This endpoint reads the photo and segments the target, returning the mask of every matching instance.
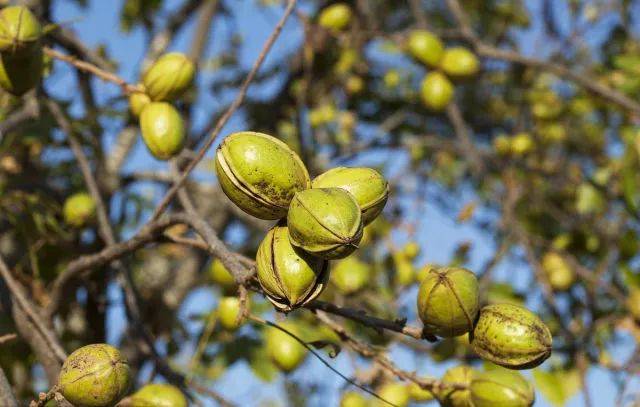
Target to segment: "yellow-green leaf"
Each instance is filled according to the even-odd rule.
[[[560,407],[565,405],[579,390],[581,386],[581,382],[579,374],[576,370],[567,370],[569,371],[560,370],[549,372],[539,369],[535,369],[533,373],[536,389],[539,390],[547,401],[554,406]]]

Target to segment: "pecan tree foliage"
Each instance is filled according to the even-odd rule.
[[[520,1],[344,1],[352,13],[347,24],[324,22],[319,16],[333,1],[254,1],[246,8],[274,23],[273,32],[260,33],[264,43],[248,63],[240,54],[244,39],[234,36],[210,37],[216,25],[233,25],[239,17],[234,0],[126,1],[120,11],[122,31],[141,30],[146,33],[140,73],[171,48],[178,34],[191,38],[184,52],[197,68],[197,80],[174,106],[185,124],[183,150],[159,168],[143,147],[134,99],[143,77],[123,77],[108,48],[88,46],[69,23],[51,20],[56,0],[24,1],[42,24],[40,81],[1,94],[1,237],[2,317],[0,394],[5,404],[34,400],[38,391],[49,391],[36,404],[55,398],[64,405],[55,385],[67,354],[85,345],[106,342],[107,312],[115,306],[113,292],[121,293],[126,325],[116,344],[128,361],[136,388],[160,378],[180,388],[191,400],[228,405],[248,400],[227,400],[221,383],[227,370],[246,361],[259,381],[285,381],[286,396],[293,405],[312,404],[324,385],[277,372],[308,369],[312,359],[297,367],[309,351],[331,366],[338,351],[351,354],[359,362],[352,372],[333,371],[362,389],[347,388],[344,400],[373,396],[395,405],[408,404],[407,390],[416,402],[437,396],[444,404],[468,396],[468,366],[434,379],[427,368],[417,374],[389,355],[390,348],[402,348],[429,366],[451,360],[481,370],[482,362],[463,336],[430,342],[416,316],[416,287],[432,267],[421,250],[425,199],[457,221],[475,226],[494,248],[477,274],[482,305],[507,302],[527,305],[552,329],[554,349],[551,360],[534,371],[535,384],[552,402],[561,403],[580,389],[587,404],[591,403],[586,373],[597,365],[619,380],[619,403],[630,402],[625,383],[638,372],[640,360],[615,353],[621,345],[636,351],[640,333],[640,274],[637,270],[640,175],[638,50],[630,2],[540,1],[529,9]],[[272,223],[255,219],[231,204],[214,179],[194,175],[211,171],[213,146],[230,132],[224,127],[235,114],[243,118],[245,128],[277,136],[299,154],[313,177],[334,166],[375,165],[388,177],[391,191],[383,216],[369,226],[358,254],[333,264],[334,273],[321,297],[284,316],[274,311],[255,280],[254,257]],[[428,30],[448,48],[464,47],[479,59],[478,71],[466,78],[457,77],[455,57],[451,67],[409,54],[410,36],[417,30]],[[184,299],[204,287],[219,307],[179,319]],[[473,245],[461,240],[444,266],[468,267]],[[279,59],[263,63],[277,41],[287,44]],[[511,387],[529,386],[502,370],[496,375]],[[96,87],[112,86],[117,96],[107,99],[96,95]],[[278,347],[292,338],[307,349],[280,351]],[[86,217],[68,202],[73,195],[75,205],[94,204]],[[56,81],[67,73],[64,84],[74,92],[56,92]],[[209,97],[225,102],[220,111],[203,102]],[[288,34],[297,33],[297,40],[280,37],[286,21]],[[196,110],[207,114],[204,122],[196,120]],[[264,84],[275,90],[251,92]],[[497,270],[509,266],[507,278]],[[471,387],[483,387],[480,378]]]

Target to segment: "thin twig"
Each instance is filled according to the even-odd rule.
[[[9,334],[7,334],[0,336],[0,345],[4,344],[4,343],[12,341],[16,339],[17,338],[17,334],[13,333]]]
[[[28,123],[32,120],[38,118],[40,113],[38,101],[35,96],[25,97],[25,102],[21,108],[13,112],[5,118],[4,118],[0,124],[0,140],[8,133],[16,129],[22,125]]]
[[[31,301],[26,298],[22,289],[11,273],[3,258],[0,255],[0,275],[4,280],[12,295],[15,299],[20,307],[26,314],[32,322],[48,345],[50,349],[59,361],[63,362],[68,357],[57,339],[47,326]]]
[[[205,241],[209,245],[211,253],[220,260],[223,264],[231,273],[238,284],[243,285],[247,283],[254,275],[254,270],[243,265],[235,254],[235,253],[228,249],[224,243],[220,239],[217,234],[207,222],[194,211],[185,215],[187,222]]]
[[[188,380],[186,383],[187,386],[192,389],[196,392],[207,397],[212,399],[219,403],[221,407],[233,407],[236,405],[231,402],[225,399],[223,396],[207,387],[204,386],[192,380]]]
[[[49,98],[46,103],[48,108],[57,124],[66,135],[69,144],[76,158],[87,187],[96,205],[96,209],[99,231],[102,238],[108,245],[112,245],[116,243],[114,234],[111,229],[106,206],[102,198],[99,187],[91,169],[91,165],[83,150],[82,146],[75,133],[69,121],[58,104]]]
[[[244,320],[248,317],[249,313],[249,298],[247,289],[244,285],[240,285],[238,290],[239,304],[240,311],[236,318],[236,325],[240,326]]]
[[[192,35],[193,40],[188,54],[190,59],[195,62],[200,60],[206,46],[209,40],[209,36],[211,31],[211,23],[217,10],[218,10],[219,0],[209,0],[202,2],[201,9],[199,13],[198,20],[193,36]]]
[[[65,54],[48,47],[43,48],[45,54],[53,58],[63,61],[72,65],[79,70],[92,74],[107,82],[110,82],[120,86],[125,93],[143,92],[144,90],[140,86],[132,85],[128,83],[117,75],[102,69],[88,62],[82,60],[74,56]]]
[[[40,393],[37,401],[33,401],[30,403],[30,407],[43,407],[51,400],[55,399],[56,393],[60,390],[58,386],[54,385],[48,392],[44,393],[44,392]]]
[[[583,351],[578,354],[577,359],[577,365],[580,377],[581,385],[585,406],[586,407],[593,407],[593,402],[589,390],[589,388],[586,377],[587,377],[587,372],[589,365],[586,355],[584,351]]]
[[[323,301],[314,301],[306,307],[312,310],[320,310],[347,318],[366,326],[370,327],[379,331],[383,329],[404,334],[415,339],[424,339],[425,337],[422,329],[417,327],[407,326],[405,319],[391,321],[367,315],[365,311],[342,307]]]
[[[117,178],[118,173],[124,164],[127,157],[138,139],[138,134],[139,130],[137,125],[131,125],[126,127],[119,133],[113,146],[108,153],[108,157],[106,159],[105,167],[110,177]],[[115,186],[120,183],[114,182]]]
[[[158,31],[149,42],[146,48],[148,50],[142,63],[142,70],[144,71],[152,61],[159,57],[167,49],[176,33],[198,8],[202,2],[201,0],[189,0],[182,3],[182,5],[177,10],[173,11],[167,20],[163,29]]]
[[[159,238],[165,241],[174,243],[188,247],[194,248],[206,252],[210,252],[210,248],[204,240],[200,239],[195,239],[182,237],[178,236],[174,236],[164,233]]]
[[[0,367],[0,405],[8,407],[17,407],[18,404],[14,395],[10,384],[1,366]]]
[[[184,183],[191,172],[203,158],[223,128],[235,112],[242,104],[252,81],[278,37],[288,19],[295,7],[297,0],[289,0],[287,7],[282,17],[265,43],[260,53],[251,70],[245,79],[234,101],[219,120],[216,125],[213,131],[205,143],[200,149],[193,160],[189,163],[177,181],[169,190],[154,211],[150,221],[157,219],[165,210],[179,189]]]
[[[96,253],[80,257],[69,263],[65,270],[54,281],[52,285],[49,304],[47,308],[47,314],[49,318],[56,313],[63,300],[64,296],[65,288],[69,282],[78,277],[81,273],[91,269],[97,269],[136,250],[153,241],[168,228],[176,224],[184,222],[184,217],[180,214],[172,214],[172,215],[160,218],[155,222],[146,225],[132,237],[128,240],[121,243],[108,246]]]
[[[477,35],[473,29],[466,13],[458,0],[446,0],[447,4],[459,27],[463,37],[471,44],[479,55],[488,58],[502,60],[550,72],[560,77],[567,79],[580,85],[589,91],[637,115],[640,115],[640,104],[621,93],[604,85],[597,79],[584,74],[578,73],[562,65],[550,62],[524,56],[516,52],[497,48],[489,44],[484,43]]]
[[[200,337],[197,344],[196,349],[190,360],[188,364],[188,371],[186,379],[190,381],[194,374],[197,364],[200,363],[200,360],[203,353],[217,324],[218,317],[215,312],[211,311],[208,316],[206,324]]]
[[[95,202],[98,221],[99,232],[108,246],[112,246],[117,243],[114,231],[109,220],[107,208],[103,200],[95,177],[92,171],[88,160],[69,122],[57,103],[48,99],[47,104],[58,125],[66,134],[69,143],[79,165],[86,184]],[[130,271],[120,260],[113,260],[114,266],[122,278],[121,285],[123,290],[128,316],[134,328],[146,346],[145,352],[150,357],[166,379],[179,386],[185,387],[185,379],[183,375],[173,370],[165,360],[160,356],[155,348],[154,339],[142,320],[140,308],[140,301],[134,287]]]
[[[104,59],[101,55],[85,46],[70,30],[58,26],[58,29],[53,31],[50,35],[58,44],[70,52],[79,56],[83,59],[105,71],[111,71],[114,67],[113,63]]]
[[[469,129],[465,122],[459,107],[456,102],[451,102],[447,107],[446,111],[447,115],[453,126],[456,137],[469,161],[472,168],[475,173],[484,173],[484,166],[481,155],[479,154],[470,134],[469,133]]]
[[[333,320],[324,312],[319,310],[315,312],[317,317],[337,334],[343,342],[356,352],[365,357],[373,359],[379,365],[401,379],[413,382],[417,384],[423,389],[428,390],[436,394],[440,392],[443,388],[466,389],[468,385],[460,383],[444,383],[440,380],[434,379],[419,378],[415,373],[405,371],[397,367],[393,362],[383,355],[376,351],[369,345],[356,339],[351,335],[340,325]]]
[[[293,333],[285,328],[273,322],[265,320],[250,313],[247,318],[252,321],[257,323],[275,328],[286,334],[294,339],[303,346],[322,363],[348,383],[358,388],[371,395],[377,399],[389,405],[397,407],[396,405],[381,397],[373,391],[349,378],[336,369],[328,362],[310,345]]]

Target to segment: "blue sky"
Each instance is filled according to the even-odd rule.
[[[109,54],[120,63],[119,74],[132,83],[136,80],[144,51],[145,37],[139,29],[126,34],[119,30],[119,12],[122,1],[90,0],[87,11],[75,7],[71,1],[57,1],[53,16],[57,22],[69,22],[85,43],[90,45],[106,44]],[[424,208],[415,212],[418,217],[412,220],[421,232],[416,236],[423,248],[422,261],[427,262],[446,262],[457,244],[464,239],[473,242],[470,269],[479,268],[493,251],[492,241],[472,226],[456,224],[451,213],[445,213],[430,203],[427,191]],[[259,13],[255,12],[255,0],[234,0],[225,2],[233,5],[232,12],[237,20],[234,24],[218,19],[207,54],[210,58],[220,52],[230,33],[240,34],[245,40],[242,50],[242,63],[247,67],[251,65],[280,14],[280,9],[275,8]],[[214,387],[231,400],[247,405],[253,405],[256,400],[264,401],[278,397],[283,382],[265,385],[254,378],[245,366],[239,365],[231,369]],[[311,401],[310,405],[337,405],[337,395],[345,382],[315,360],[309,357],[304,367],[293,375],[304,382],[318,381],[327,386],[332,397],[328,401],[326,396]],[[596,369],[591,369],[588,380],[595,406],[614,406],[615,389],[611,376]],[[80,112],[79,97],[74,87],[74,77],[70,70],[58,63],[55,75],[47,80],[47,88],[58,97],[73,97],[75,111]],[[391,353],[400,366],[428,375],[439,376],[452,364],[435,365],[426,358],[416,358],[402,350],[394,349]],[[296,22],[289,22],[266,62],[266,66],[280,60],[292,47],[300,43],[301,33]],[[208,289],[199,289],[186,300],[181,315],[212,309],[216,301]],[[228,92],[218,99],[204,95],[199,102],[195,117],[197,127],[212,112],[227,104],[235,93]],[[143,169],[164,169],[166,164],[152,159],[139,142],[126,170]],[[528,274],[520,263],[506,262],[498,267],[497,277],[511,280],[516,286],[526,287],[529,281],[519,277]],[[121,306],[114,305],[109,318],[110,341],[116,342],[122,330],[124,317]],[[539,34],[540,25],[535,21],[531,30],[518,36],[523,44],[534,44],[524,49],[528,53],[544,54],[544,50],[535,40]],[[113,85],[96,82],[96,94],[102,102],[119,95],[119,89]],[[179,35],[171,49],[187,51],[193,24],[189,24],[187,30]],[[397,156],[379,155],[369,159],[385,162],[389,173],[402,171],[402,165],[391,165]],[[104,145],[108,148],[121,124],[105,121],[106,136]],[[242,117],[238,114],[225,128],[222,135],[243,129]],[[336,368],[345,373],[352,371],[349,357],[341,355],[334,362]],[[207,164],[196,173],[199,179],[214,181],[214,176]],[[413,317],[413,300],[416,292],[410,292],[406,315]],[[206,72],[200,76],[200,85],[207,84],[216,73]],[[115,304],[119,304],[119,291],[114,288],[109,292]],[[149,186],[141,186],[142,190],[159,197],[160,192]],[[570,401],[569,406],[582,406],[583,402],[580,395]],[[268,86],[261,89],[252,89],[250,94],[254,95],[270,91]],[[167,7],[172,10],[180,1],[170,0]],[[640,385],[637,380],[629,390],[640,391]],[[539,394],[537,406],[548,405]],[[529,1],[529,7],[536,8],[540,2]],[[626,351],[623,347],[613,355],[621,356]],[[597,31],[589,41],[598,41]],[[463,203],[473,197],[466,196]],[[562,16],[562,7],[557,6]]]

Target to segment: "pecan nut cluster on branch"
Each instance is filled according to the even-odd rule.
[[[0,80],[2,112],[0,162],[0,276],[7,294],[2,306],[17,334],[0,346],[32,353],[18,367],[40,364],[51,387],[31,405],[125,406],[197,404],[196,393],[225,406],[233,405],[201,380],[215,380],[234,363],[244,361],[259,380],[271,381],[278,370],[288,374],[303,367],[309,353],[359,391],[344,391],[340,406],[397,405],[436,400],[443,406],[533,405],[534,386],[515,370],[536,368],[555,353],[558,357],[532,375],[543,393],[555,382],[582,389],[587,405],[590,401],[586,376],[591,363],[630,376],[637,370],[637,357],[620,364],[606,352],[623,331],[638,336],[640,284],[635,268],[640,200],[637,82],[638,47],[623,34],[613,36],[597,65],[577,43],[579,27],[569,37],[555,27],[553,1],[543,9],[546,34],[568,49],[546,60],[523,55],[512,29],[528,24],[516,2],[485,2],[486,9],[460,0],[392,2],[319,2],[317,10],[290,0],[248,71],[236,50],[242,36],[233,36],[219,58],[205,59],[212,23],[237,18],[234,2],[184,0],[164,18],[165,8],[125,1],[122,11],[122,29],[142,28],[150,33],[139,79],[131,83],[119,76],[104,50],[91,50],[65,28],[43,22],[52,16],[54,0],[0,9]],[[471,242],[460,241],[447,264],[425,264],[434,250],[422,251],[425,235],[435,241],[424,203],[458,211],[457,223],[472,222],[496,239],[496,251],[476,273],[468,270],[478,254]],[[11,406],[34,394],[32,384],[19,383],[20,370],[3,364],[0,374],[0,404]],[[226,135],[213,155],[217,184],[192,175],[239,109],[249,130]],[[409,371],[391,349],[398,347],[428,362],[460,361],[439,379]],[[107,318],[117,290],[127,319],[118,349],[102,343],[111,333]],[[300,44],[287,44],[288,55],[261,69],[283,29],[303,33]],[[53,58],[74,71],[79,91],[57,96]],[[196,315],[183,315],[193,292],[211,282],[215,304]],[[238,93],[200,126],[202,88],[221,100],[232,86]],[[334,358],[344,349],[357,357],[352,378],[338,371],[322,352]],[[148,159],[156,158],[163,170],[146,168],[147,161],[127,162],[140,133]],[[188,21],[195,25],[188,52],[167,52]],[[294,404],[308,390],[292,376],[286,391]],[[96,96],[98,79],[116,85],[116,98]],[[160,200],[140,191],[142,182],[166,189]],[[278,89],[246,97],[253,81]],[[526,292],[501,279],[503,265],[510,267],[507,280],[528,283]],[[114,144],[107,132],[121,125]],[[600,10],[584,7],[587,21]],[[169,383],[140,383],[157,377]],[[266,321],[265,313],[286,322]],[[297,16],[295,29],[284,23]]]

